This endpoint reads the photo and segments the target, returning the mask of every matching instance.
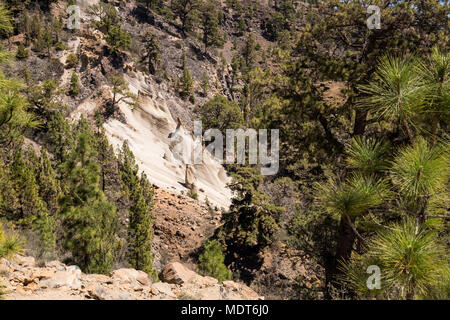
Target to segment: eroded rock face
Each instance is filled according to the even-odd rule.
[[[70,119],[75,120],[82,116],[93,118],[97,110],[102,110],[111,95],[111,88],[107,79],[110,74],[123,73],[131,93],[137,96],[139,107],[132,108],[122,101],[117,105],[118,111],[103,124],[110,143],[118,150],[126,139],[135,156],[140,169],[146,173],[151,183],[173,193],[180,194],[197,193],[200,201],[206,199],[220,208],[228,208],[230,204],[231,192],[227,186],[230,179],[223,167],[209,152],[203,152],[203,163],[192,165],[190,169],[195,180],[191,188],[189,175],[186,185],[186,164],[193,164],[192,157],[194,139],[192,133],[192,115],[193,105],[181,99],[166,81],[158,82],[152,77],[135,69],[131,55],[120,52],[120,59],[104,56],[104,36],[97,31],[84,30],[80,36],[70,43],[70,52],[79,54],[80,60],[80,94],[76,100],[66,97],[64,102],[70,106]],[[62,86],[70,83],[70,72],[66,69],[60,80]],[[177,118],[183,118],[183,123],[187,122],[186,127],[178,126]],[[60,60],[65,63],[65,55]],[[89,17],[85,17],[87,25]]]
[[[57,300],[61,299],[113,300],[178,299],[231,299],[235,300],[262,299],[259,295],[245,285],[231,281],[226,281],[221,284],[214,278],[201,276],[180,263],[176,262],[167,265],[162,274],[163,282],[152,283],[147,274],[138,270],[127,268],[118,269],[111,272],[111,276],[96,274],[85,274],[76,266],[67,266],[57,261],[47,262],[44,267],[37,267],[32,262],[32,257],[17,257],[17,262],[1,259],[0,265],[4,269],[0,275],[0,282],[5,284],[7,292],[4,299],[12,299]]]

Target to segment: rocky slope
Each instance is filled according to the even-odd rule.
[[[4,284],[6,293],[4,297],[7,300],[138,300],[182,299],[247,300],[264,299],[244,284],[228,281],[219,284],[215,278],[201,276],[177,262],[168,264],[160,274],[162,281],[153,283],[146,273],[132,269],[119,269],[112,271],[110,276],[98,274],[85,274],[76,266],[68,266],[58,261],[47,262],[39,267],[33,257],[16,256],[14,260],[10,261],[5,259],[0,260],[0,282]]]
[[[160,188],[155,190],[155,215],[153,247],[155,254],[155,261],[154,266],[159,272],[168,262],[175,261],[180,261],[184,263],[190,263],[192,256],[203,244],[206,239],[211,236],[219,225],[221,217],[221,211],[214,208],[210,205],[205,204],[185,196],[172,194]]]

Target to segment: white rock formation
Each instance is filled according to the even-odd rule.
[[[147,76],[139,72],[130,72],[124,76],[129,85],[130,91],[139,97],[139,108],[132,109],[125,103],[121,103],[119,107],[125,118],[125,123],[113,118],[104,124],[110,143],[118,149],[122,144],[127,139],[141,170],[145,172],[152,183],[171,192],[187,194],[189,191],[185,184],[185,173],[186,163],[192,163],[191,157],[194,141],[192,134],[181,126],[177,127],[177,122],[173,119],[167,103],[176,103],[176,100],[168,90],[160,87],[147,80]],[[210,202],[224,208],[228,208],[230,204],[231,192],[225,185],[230,181],[225,170],[206,150],[203,154],[203,164],[189,165],[196,178],[196,186],[199,191],[199,199],[203,200],[207,197]]]

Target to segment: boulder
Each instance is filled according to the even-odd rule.
[[[115,270],[111,273],[111,277],[113,281],[117,281],[120,283],[125,283],[130,284],[132,285],[137,283],[141,285],[147,286],[151,286],[152,283],[150,279],[146,273],[142,271],[133,269],[125,268]]]
[[[129,293],[116,290],[99,285],[95,286],[95,285],[88,288],[88,294],[93,298],[100,300],[132,300],[132,298],[130,294]]]
[[[218,282],[217,279],[207,276],[203,276],[199,275],[178,262],[173,262],[166,266],[162,272],[161,276],[163,281],[169,283],[175,284],[182,285],[194,284],[200,287],[207,287],[217,285]]]
[[[17,255],[16,254],[15,259],[16,261],[19,266],[24,267],[35,267],[35,261],[34,257],[28,256],[28,257]]]
[[[175,298],[176,296],[172,291],[167,283],[162,282],[158,282],[153,284],[152,285],[152,289],[154,292],[155,290],[157,294],[163,294],[169,297]]]
[[[105,275],[99,274],[85,274],[87,275],[83,275],[82,278],[83,281],[94,282],[109,284],[113,284],[111,283],[113,282],[111,278]]]
[[[5,275],[10,273],[8,272],[14,271],[14,270],[11,266],[10,262],[7,260],[3,258],[1,259],[0,260],[0,276]]]
[[[52,277],[55,273],[56,271],[52,269],[47,269],[47,268],[45,269],[38,269],[32,273],[30,278],[31,280],[38,279],[36,280],[48,279]]]
[[[238,294],[244,299],[252,300],[253,299],[259,299],[260,297],[256,292],[247,286],[247,285],[228,280],[223,282],[222,285],[225,290],[224,291],[226,295],[227,295],[229,299],[234,299],[233,295]]]
[[[81,270],[73,266],[66,268],[69,270],[63,271],[57,271],[51,278],[44,280],[40,282],[42,288],[54,288],[67,287],[71,289],[81,289]]]
[[[196,273],[190,270],[178,262],[174,262],[167,265],[163,270],[161,276],[164,282],[176,284],[181,285],[191,283],[197,280],[200,276]]]
[[[66,269],[66,265],[58,261],[50,261],[45,263],[45,267],[50,268],[56,269],[56,270],[60,271],[64,271]]]

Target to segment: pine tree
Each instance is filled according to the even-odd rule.
[[[80,87],[78,80],[78,75],[74,72],[71,77],[71,82],[70,86],[69,93],[72,97],[76,97],[79,93]]]
[[[161,52],[158,39],[151,31],[147,31],[143,36],[142,39],[145,49],[144,56],[147,61],[148,65],[148,70],[150,74],[155,74],[158,65],[161,61]]]
[[[220,282],[231,279],[232,274],[230,270],[227,269],[224,263],[224,257],[221,246],[217,240],[208,240],[205,244],[203,253],[199,257],[199,268],[201,272],[205,275],[214,277]]]
[[[153,235],[153,190],[144,173],[139,179],[138,172],[138,168],[133,154],[129,148],[128,143],[124,142],[122,149],[119,155],[120,171],[122,177],[122,181],[125,186],[127,194],[131,202],[129,213],[130,220],[128,230],[128,261],[134,268],[145,271],[150,275],[155,278],[156,274],[152,267],[154,256],[153,256],[151,243]]]
[[[37,184],[35,172],[39,170],[35,163],[29,161],[25,161],[21,150],[16,150],[13,161],[10,168],[12,185],[15,189],[18,201],[18,215],[16,219],[21,224],[28,227],[34,227],[39,231],[41,240],[42,249],[41,253],[50,252],[54,249],[55,243],[54,231],[55,225],[54,219],[50,217],[46,203],[42,199],[39,194],[39,185]],[[34,151],[32,152],[35,156]]]
[[[49,122],[47,123],[48,131],[46,137],[46,141],[49,148],[49,151],[53,153],[55,157],[56,167],[60,170],[60,165],[68,160],[72,148],[75,143],[71,127],[64,117],[61,112],[56,112],[51,114]]]
[[[29,54],[28,50],[27,50],[23,44],[20,44],[18,47],[17,53],[16,54],[16,58],[20,60],[24,60],[24,59],[28,58]]]
[[[98,4],[94,4],[88,7],[86,11],[89,16],[95,17],[93,25],[98,29],[102,30],[107,35],[110,31],[112,26],[117,26],[120,22],[120,17],[118,16],[117,9],[112,5],[107,3],[99,2]]]
[[[171,8],[174,14],[180,19],[181,23],[181,28],[184,36],[186,36],[186,33],[192,30],[195,26],[197,18],[198,10],[201,4],[200,0],[171,0]]]
[[[235,196],[232,201],[229,211],[225,213],[222,217],[223,224],[218,231],[218,240],[223,244],[226,249],[225,261],[229,266],[233,261],[233,270],[246,270],[241,275],[242,280],[251,277],[250,267],[260,260],[259,252],[273,243],[276,235],[280,227],[279,221],[283,208],[277,206],[270,202],[269,197],[264,192],[261,187],[262,179],[254,167],[239,167],[232,173],[233,181],[229,185]]]
[[[10,165],[10,170],[12,186],[15,190],[18,197],[18,202],[19,206],[16,219],[28,226],[31,226],[34,221],[39,215],[41,211],[45,210],[43,201],[39,196],[39,186],[37,185],[34,170],[35,168],[31,167],[24,159],[22,151],[20,149],[15,151],[13,161]]]
[[[45,148],[41,148],[41,155],[39,161],[39,169],[37,177],[37,181],[39,186],[39,191],[40,197],[44,200],[51,215],[55,215],[59,208],[58,201],[61,192],[60,188],[60,184],[55,171],[53,168],[47,152]]]
[[[202,4],[200,15],[200,28],[203,34],[202,39],[204,46],[204,50],[206,54],[208,47],[223,47],[223,38],[220,31],[218,20],[218,13],[216,5],[213,0],[208,0]]]
[[[109,48],[110,52],[114,54],[119,50],[127,50],[130,48],[131,44],[131,35],[127,32],[120,28],[120,27],[114,25],[110,27],[109,31],[105,37],[105,40],[109,46]]]
[[[181,79],[180,78],[181,83],[180,84],[180,94],[183,99],[185,99],[192,96],[193,92],[193,80],[190,74],[189,69],[185,66],[183,70],[183,75]]]
[[[18,202],[18,198],[15,189],[11,187],[13,185],[10,176],[8,168],[4,163],[2,159],[0,159],[0,217],[4,217],[9,220],[14,220],[17,209],[19,205]]]
[[[65,247],[71,252],[74,262],[86,272],[99,273],[108,273],[114,261],[115,255],[115,247],[114,243],[117,226],[116,208],[113,204],[107,201],[105,195],[99,187],[100,169],[97,163],[96,154],[92,147],[94,136],[86,120],[82,118],[76,127],[77,137],[76,146],[65,165],[65,183],[67,187],[66,193],[61,202],[61,211],[65,233]]]
[[[114,202],[118,201],[122,194],[121,194],[123,187],[120,182],[121,180],[118,161],[113,148],[110,144],[106,135],[105,130],[102,125],[102,121],[99,114],[96,114],[95,148],[97,152],[97,157],[101,172],[100,177],[100,187],[109,201]]]
[[[110,82],[112,87],[111,90],[113,92],[113,96],[109,112],[113,113],[116,109],[117,104],[122,101],[126,103],[131,106],[134,106],[136,103],[136,99],[135,95],[130,92],[127,83],[123,77],[119,75],[111,75],[108,79]]]
[[[208,77],[206,73],[204,73],[202,77],[201,87],[203,92],[203,95],[205,98],[208,94],[210,88],[209,81]]]

